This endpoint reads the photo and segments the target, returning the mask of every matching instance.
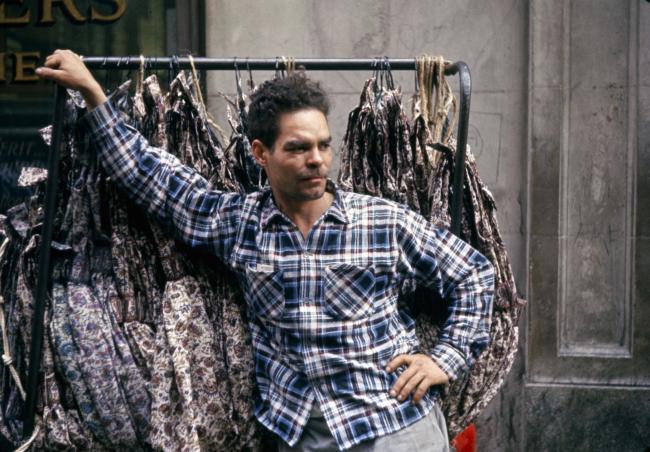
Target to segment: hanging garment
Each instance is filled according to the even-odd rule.
[[[473,213],[466,216],[467,225],[462,236],[491,261],[495,269],[495,293],[493,301],[493,312],[490,333],[491,341],[488,347],[480,356],[471,370],[462,381],[457,382],[449,388],[449,396],[443,406],[450,419],[456,422],[450,422],[451,431],[458,432],[475,419],[497,393],[514,362],[518,344],[518,319],[526,301],[519,297],[505,246],[498,230],[495,202],[492,195],[480,180],[475,160],[468,148],[465,177],[467,182],[464,188],[465,210]],[[453,153],[448,158],[450,167],[455,157],[455,143],[451,142]]]
[[[46,405],[38,408],[44,426],[34,444],[45,449],[73,448],[93,444],[95,448],[183,448],[261,450],[260,429],[252,413],[255,385],[251,344],[241,293],[221,264],[176,244],[164,228],[153,224],[104,177],[87,145],[82,123],[84,103],[78,94],[69,93],[64,120],[54,244],[63,243],[67,253],[54,256],[53,302],[45,307],[52,336],[44,348],[51,347],[56,381],[61,381],[72,412],[65,422],[81,421],[81,427],[66,429],[55,388],[44,383],[42,388]],[[239,126],[228,155],[224,153],[189,80],[181,72],[172,83],[169,96],[163,96],[155,77],[140,78],[132,102],[128,95],[129,82],[122,85],[110,96],[125,121],[141,130],[154,145],[165,146],[212,181],[216,188],[235,190],[253,189],[251,180],[261,181],[251,165],[250,147]],[[20,309],[13,309],[15,329],[23,376],[28,365],[26,357],[31,331],[32,290],[36,280],[19,271],[16,278],[7,274],[5,291],[17,294],[14,299]],[[16,387],[9,387],[3,394],[10,426],[5,436],[17,445],[21,441],[21,400],[16,398]],[[42,213],[39,200],[19,211],[25,218],[20,230],[29,231],[29,218]],[[18,249],[18,255],[29,251],[33,267],[38,249],[37,236],[29,249]],[[25,183],[45,180],[40,170],[25,175]],[[192,262],[208,266],[211,271],[198,271]],[[245,117],[242,97],[238,119],[243,122]],[[43,133],[45,140],[51,138],[51,127]],[[187,309],[192,318],[177,317]],[[250,165],[243,171],[235,165],[242,163]]]
[[[36,240],[28,240],[30,222],[26,205],[29,201],[9,209],[6,216],[0,216],[0,240],[3,244],[0,265],[0,295],[4,330],[2,334],[2,349],[3,359],[1,368],[2,402],[0,406],[0,434],[5,441],[15,443],[22,438],[22,424],[20,415],[24,398],[19,388],[20,378],[16,379],[14,373],[19,377],[24,374],[28,364],[26,352],[29,342],[23,335],[28,329],[29,321],[23,321],[23,314],[29,316],[31,311],[24,312],[25,301],[30,302],[31,292],[25,284],[25,273],[33,276],[34,260],[34,251],[36,247]]]
[[[177,425],[185,425],[184,432],[198,432],[204,437],[196,437],[195,443],[219,448],[256,449],[259,435],[252,408],[254,385],[250,337],[243,312],[243,299],[230,274],[216,259],[204,255],[172,241],[159,229],[152,225],[159,245],[159,251],[167,282],[163,299],[163,307],[173,302],[182,305],[163,310],[162,317],[170,348],[175,351],[171,364],[177,376],[175,392],[183,402],[176,411],[185,420]],[[218,188],[242,187],[242,183],[233,177],[236,173],[221,149],[215,134],[209,127],[209,122],[183,75],[179,74],[172,85],[171,98],[178,100],[169,107],[175,112],[167,117],[176,122],[176,141],[193,143],[181,147],[184,153],[171,144],[169,151],[181,158],[197,161],[208,161],[208,155],[218,156],[211,168],[203,166],[200,172]],[[185,327],[181,318],[169,317],[179,310],[183,313],[186,306],[182,303],[191,303],[192,309],[198,316],[194,321],[209,322],[210,328],[205,327],[201,335],[195,338],[196,332]],[[194,349],[187,349],[187,345],[200,340],[212,348],[211,359],[199,359],[199,365],[187,366],[187,362],[196,360]],[[210,409],[206,411],[202,394],[206,389],[218,392],[214,398],[221,408],[209,404]],[[202,382],[205,373],[214,375],[218,378],[210,383]],[[177,434],[181,442],[189,440],[194,434]],[[145,81],[145,86],[155,86],[155,81],[150,78]],[[156,342],[162,347],[165,341],[159,337]],[[172,431],[162,425],[159,431]],[[185,374],[197,375],[193,378],[186,378]],[[205,413],[204,420],[196,413]],[[243,152],[246,148],[232,147]],[[164,391],[157,391],[165,398]],[[173,406],[171,399],[166,405]],[[188,130],[184,125],[194,126]],[[207,426],[201,430],[201,423]]]
[[[384,86],[378,76],[366,82],[359,104],[350,114],[341,154],[342,161],[338,182],[348,189],[405,203],[414,211],[418,211],[436,225],[448,228],[451,222],[450,203],[456,143],[452,133],[456,118],[456,102],[444,77],[444,59],[420,58],[418,62],[419,94],[414,101],[414,118],[409,147],[393,144],[403,142],[402,121],[393,124],[385,118],[402,117],[401,99],[391,85]],[[461,238],[485,255],[494,266],[497,275],[489,346],[477,359],[470,371],[449,386],[443,395],[442,405],[451,438],[463,430],[482,410],[497,392],[513,363],[518,343],[517,319],[525,301],[518,297],[506,250],[498,231],[495,202],[491,194],[481,181],[472,153],[467,148],[467,161],[463,199],[464,209],[461,224]],[[418,338],[423,349],[430,352],[437,343],[438,333],[446,318],[446,306],[430,291],[405,288],[402,308],[414,311]],[[396,179],[406,181],[399,192],[392,191]],[[392,171],[395,166],[402,171],[401,178]],[[394,155],[394,149],[403,154],[401,158]],[[385,138],[386,133],[393,137],[392,141]],[[381,115],[386,111],[392,111],[392,115]],[[403,165],[393,165],[400,160]]]
[[[341,152],[341,162],[338,182],[343,189],[386,198],[408,205],[413,211],[420,212],[420,207],[416,192],[410,140],[410,128],[405,114],[401,106],[401,92],[389,85],[384,88],[378,79],[374,78],[367,81],[363,89],[359,104],[350,114]]]
[[[236,70],[236,88],[237,92],[235,102],[226,99],[231,103],[233,108],[229,104],[227,107],[227,118],[232,130],[229,145],[225,152],[228,160],[233,168],[235,178],[241,182],[241,189],[236,191],[241,191],[249,193],[260,189],[264,186],[266,178],[264,172],[259,165],[255,162],[252,154],[251,145],[248,138],[246,99],[241,84],[241,78],[239,70]]]
[[[457,107],[455,98],[448,83],[444,77],[444,61],[442,57],[434,58],[424,56],[416,59],[416,74],[417,88],[412,103],[413,124],[411,138],[414,157],[414,170],[417,190],[421,208],[421,214],[436,224],[443,226],[449,225],[445,217],[450,210],[450,179],[453,173],[444,157],[450,155],[451,150],[443,144],[451,140],[457,116]]]
[[[40,444],[35,445],[38,450],[44,448],[47,443],[47,450],[59,450],[64,451],[77,450],[82,451],[86,450],[101,451],[105,450],[102,444],[95,441],[93,435],[89,429],[93,426],[82,420],[83,408],[87,408],[88,404],[77,410],[72,407],[72,397],[60,392],[64,390],[57,380],[51,339],[52,335],[49,326],[51,322],[50,311],[45,312],[45,337],[51,340],[46,341],[43,351],[43,370],[44,374],[43,387],[43,419],[42,424],[45,428]]]
[[[219,336],[213,328],[205,310],[206,300],[195,278],[190,276],[191,268],[190,260],[178,250],[174,242],[156,225],[150,224],[152,231],[157,240],[164,274],[166,282],[162,296],[162,306],[157,320],[155,340],[153,392],[151,429],[151,440],[154,448],[166,450],[204,450],[233,448],[236,434],[232,431],[231,414],[228,409],[229,389]],[[188,107],[192,109],[192,103],[176,102],[174,120],[187,125]],[[176,98],[182,98],[190,92],[184,84],[184,78],[178,77],[173,87],[184,90]],[[157,92],[155,79],[148,78],[144,83],[147,91]],[[191,157],[196,161],[204,161],[198,152]],[[159,140],[152,135],[151,144],[158,144]],[[136,115],[136,120],[144,121],[145,116]],[[185,148],[195,153],[195,149]],[[203,166],[204,171],[210,170]]]
[[[10,279],[3,278],[1,286],[5,295],[14,294],[9,298],[14,304],[5,304],[12,309],[3,313],[10,313],[16,325],[7,324],[9,332],[13,331],[17,341],[6,341],[16,345],[6,354],[14,364],[26,364],[20,367],[20,376],[26,375],[29,350],[23,340],[31,335],[31,317],[38,251],[40,226],[42,211],[40,204],[44,188],[40,186],[35,196],[29,201],[7,212],[9,218],[2,222],[2,234],[13,243],[13,253],[19,258],[19,264],[11,274],[6,274]],[[76,404],[55,365],[50,331],[51,307],[46,305],[45,310],[45,341],[43,345],[43,383],[42,402],[37,409],[43,413],[43,421],[37,418],[36,429],[37,435],[33,444],[37,449],[58,450],[103,450],[100,444],[94,442],[90,433],[81,419]],[[11,443],[18,444],[21,440],[22,412],[24,400],[24,393],[19,399],[13,396],[16,392],[5,387],[2,392],[7,414],[1,426],[3,436],[11,439]],[[53,256],[71,251],[70,247],[55,241],[51,243]],[[7,436],[5,426],[14,427],[19,434]],[[3,255],[0,261],[4,264],[13,260]],[[12,366],[4,366],[4,370]],[[3,343],[8,338],[3,337]]]
[[[109,238],[102,232],[101,211],[96,185],[99,170],[81,136],[77,136],[76,145],[77,158],[73,163],[73,171],[77,176],[72,187],[68,205],[71,212],[71,229],[66,235],[73,252],[69,265],[69,275],[65,285],[64,296],[67,312],[63,308],[61,322],[68,320],[75,349],[69,350],[74,354],[70,359],[77,361],[80,374],[86,385],[100,422],[114,446],[139,449],[148,437],[150,399],[148,382],[136,364],[117,319],[115,307],[118,295],[112,275],[112,265]]]

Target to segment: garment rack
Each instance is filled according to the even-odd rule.
[[[32,436],[37,399],[38,381],[41,364],[41,353],[43,338],[43,323],[45,300],[49,287],[50,257],[59,173],[59,155],[61,140],[63,111],[65,96],[65,89],[58,85],[55,90],[55,103],[52,138],[48,160],[48,175],[45,198],[45,207],[38,270],[38,278],[33,316],[32,332],[23,429],[23,437]],[[111,56],[83,57],[86,66],[93,69],[110,70],[127,70],[138,69],[143,66],[148,70],[181,69],[213,70],[235,70],[239,67],[254,70],[287,70],[285,60],[278,58],[265,59],[241,58],[171,57]],[[445,75],[458,75],[460,99],[456,155],[451,208],[452,214],[451,231],[458,236],[460,235],[460,220],[463,206],[462,191],[465,168],[465,162],[471,91],[471,79],[468,66],[462,61],[445,64]],[[291,60],[293,66],[309,70],[330,71],[375,70],[383,68],[391,70],[416,70],[416,60],[379,58],[361,59],[297,58]]]

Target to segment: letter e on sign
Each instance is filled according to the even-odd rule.
[[[39,79],[35,72],[40,56],[40,52],[18,52],[14,54],[14,82],[27,82],[38,81]]]

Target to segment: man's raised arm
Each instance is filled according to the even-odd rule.
[[[133,128],[124,123],[105,96],[101,87],[84,64],[79,56],[68,50],[58,50],[46,58],[44,67],[38,68],[36,72],[40,77],[54,81],[65,87],[79,91],[86,101],[89,112],[83,119],[88,126],[91,140],[108,175],[125,190],[131,199],[151,214],[163,221],[171,223],[181,239],[192,246],[206,247],[226,261],[239,223],[242,198],[239,194],[215,191],[201,175],[193,169],[184,165],[174,156],[160,149],[153,147]]]

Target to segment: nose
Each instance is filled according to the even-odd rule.
[[[307,160],[306,162],[307,166],[313,167],[315,166],[317,167],[322,165],[324,161],[322,153],[318,146],[314,146],[309,152],[307,156]]]

